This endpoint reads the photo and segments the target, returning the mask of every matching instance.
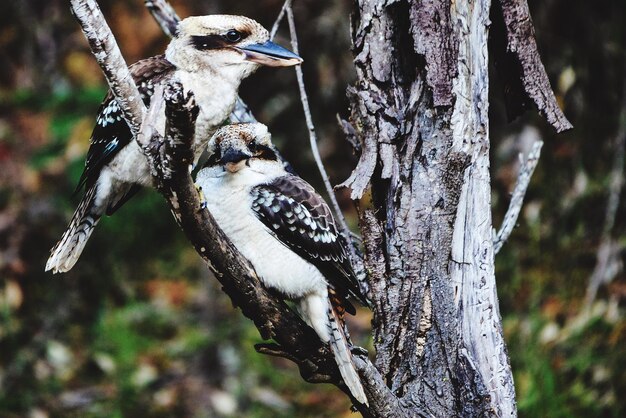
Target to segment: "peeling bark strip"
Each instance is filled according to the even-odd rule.
[[[458,48],[458,41],[452,25],[450,11],[451,3],[446,1],[430,0],[412,0],[410,15],[412,24],[411,26],[416,52],[424,56],[427,75],[426,79],[433,92],[433,100],[434,106],[448,106],[453,104],[452,81],[456,75]]]
[[[459,375],[457,350],[460,332],[460,318],[455,303],[456,292],[449,276],[450,250],[457,207],[464,173],[470,158],[466,151],[454,151],[453,146],[456,139],[451,129],[452,107],[434,109],[434,89],[429,88],[425,66],[434,63],[421,60],[414,48],[414,19],[409,19],[412,3],[404,1],[390,2],[361,0],[356,2],[352,31],[357,79],[356,85],[347,92],[352,103],[352,122],[363,151],[359,164],[346,184],[352,188],[353,196],[362,196],[365,186],[371,182],[373,211],[360,211],[373,304],[376,357],[375,362],[387,385],[403,404],[407,405],[413,415],[440,416],[458,416],[467,411],[456,394],[461,385],[476,399],[489,399],[484,385],[476,385],[474,376],[489,379],[476,371]],[[466,33],[457,29],[457,20],[448,18],[450,25],[443,36],[454,39]],[[489,405],[476,407],[469,416],[489,415]],[[456,55],[447,76],[452,81],[458,65]],[[486,24],[481,22],[481,28],[486,32]],[[447,61],[439,56],[433,60]]]
[[[494,7],[498,8],[504,21],[507,43],[507,52],[514,56],[520,68],[521,81],[526,94],[536,105],[539,111],[559,133],[572,128],[571,124],[567,119],[558,105],[540,56],[535,39],[535,34],[528,6],[527,0],[495,0]]]

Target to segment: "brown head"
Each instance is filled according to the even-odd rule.
[[[277,161],[277,156],[271,141],[271,136],[266,126],[260,123],[245,123],[228,125],[218,129],[208,143],[208,149],[210,157],[205,166],[223,165],[228,171],[234,172],[241,168],[246,161],[255,158],[265,160]]]

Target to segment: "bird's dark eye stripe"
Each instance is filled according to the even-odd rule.
[[[234,44],[246,38],[250,33],[243,31],[243,32],[232,29],[223,35],[199,35],[191,36],[191,43],[195,49],[202,50],[229,48]]]
[[[254,144],[256,149],[254,150],[256,155],[255,156],[262,159],[275,161],[277,160],[277,156],[274,150],[267,146],[263,145]]]
[[[222,36],[218,35],[208,35],[202,36],[199,35],[195,36],[191,36],[191,42],[194,48],[200,50],[218,49],[228,47],[229,45]]]

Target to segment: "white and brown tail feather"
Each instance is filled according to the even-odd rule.
[[[352,359],[352,354],[350,348],[349,338],[343,325],[343,313],[339,305],[337,310],[333,305],[336,305],[331,302],[328,309],[329,321],[330,345],[343,380],[355,399],[362,404],[369,405],[358,373]]]
[[[96,208],[94,202],[98,185],[94,185],[86,190],[85,194],[73,215],[67,229],[58,243],[51,249],[51,254],[46,264],[46,271],[52,270],[53,273],[66,272],[72,268],[80,256],[94,228],[97,224],[101,216],[101,211]]]

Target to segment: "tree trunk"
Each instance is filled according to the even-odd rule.
[[[406,408],[420,415],[444,417],[459,416],[516,416],[514,384],[503,337],[495,281],[490,198],[488,96],[489,87],[487,43],[491,0],[461,1],[414,0],[406,1],[356,0],[352,31],[357,83],[348,92],[352,106],[351,120],[361,144],[360,162],[352,175],[344,184],[352,189],[352,198],[358,201],[374,314],[375,364],[388,385]]]

